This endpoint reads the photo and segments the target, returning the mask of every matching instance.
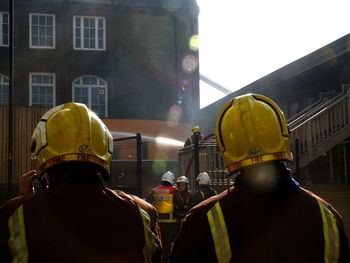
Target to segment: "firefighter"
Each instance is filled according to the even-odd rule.
[[[162,240],[163,254],[163,262],[169,262],[169,256],[172,245],[174,240],[178,233],[180,225],[178,221],[178,216],[177,212],[184,209],[184,202],[178,189],[174,187],[175,179],[173,172],[167,171],[162,176],[160,185],[152,189],[150,194],[146,197],[146,201],[154,205],[158,213],[158,221],[160,228]]]
[[[198,182],[199,188],[195,193],[193,199],[193,206],[194,206],[211,197],[217,194],[217,192],[209,186],[211,179],[207,172],[202,172],[197,176],[196,181]]]
[[[191,208],[193,203],[193,197],[192,193],[188,190],[188,186],[189,182],[188,178],[185,176],[181,176],[176,180],[177,188],[180,192],[181,195],[184,202],[184,208],[183,210],[178,212],[178,214],[181,220],[185,215]]]
[[[292,178],[290,170],[286,168],[285,162],[292,160],[290,148],[289,134],[285,118],[279,107],[271,100],[261,95],[248,94],[233,99],[224,105],[217,117],[215,132],[219,150],[223,155],[229,175],[237,176],[233,187],[209,199],[190,210],[183,222],[178,239],[176,240],[172,254],[172,262],[318,262],[348,262],[348,245],[341,217],[331,205],[316,195],[300,187],[298,183]]]
[[[21,178],[21,195],[10,200],[0,207],[0,262],[150,262],[161,262],[161,244],[156,209],[138,197],[126,194],[120,191],[113,191],[104,186],[102,178],[109,176],[113,145],[113,139],[110,132],[101,120],[83,104],[70,102],[53,108],[43,115],[34,131],[32,138],[31,150],[32,158],[35,162],[36,169],[24,174]],[[40,177],[43,185],[42,191],[33,193],[32,181]]]
[[[199,143],[204,137],[201,133],[201,128],[198,126],[194,126],[191,130],[191,135],[185,142],[184,147],[185,147],[195,144],[196,137],[198,140]]]

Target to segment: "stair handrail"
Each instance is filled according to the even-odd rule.
[[[324,95],[334,95],[332,98],[332,99],[340,93],[334,92],[320,92],[318,100],[305,108],[304,109],[288,119],[287,122],[288,123],[291,125],[300,118],[307,112],[311,110],[312,108],[316,107],[320,104],[325,103],[325,102],[330,99],[324,97]],[[344,90],[344,89],[345,88],[341,89]]]
[[[350,89],[347,91],[345,90],[341,93],[332,99],[321,105],[322,106],[324,106],[320,109],[318,106],[316,114],[314,109],[310,114],[306,114],[304,120],[296,126],[294,127],[290,127],[290,130],[291,132],[302,126],[304,124],[311,121],[313,119],[317,117],[318,115],[334,106],[335,105],[340,101],[341,101],[350,96]]]
[[[345,88],[343,85],[342,90],[343,91],[333,98],[323,103],[314,106],[314,108],[311,107],[312,105],[310,107],[308,111],[305,111],[307,108],[303,111],[306,113],[304,113],[298,118],[293,121],[288,120],[287,122],[290,130],[294,130],[295,128],[300,126],[300,123],[304,123],[306,119],[307,120],[310,120],[316,113],[318,116],[319,111],[329,107],[331,105],[333,105],[340,100],[345,96],[348,96],[347,91],[350,88]]]
[[[293,116],[287,120],[288,125],[293,125],[293,123],[297,121],[301,118],[304,117],[307,112],[316,107],[320,104],[325,102],[325,100],[324,99],[320,99],[307,107]]]

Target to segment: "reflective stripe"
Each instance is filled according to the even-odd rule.
[[[330,210],[319,200],[317,200],[321,212],[323,224],[324,240],[325,245],[324,258],[325,263],[334,263],[338,262],[339,254],[339,232],[337,227],[336,220],[334,216]]]
[[[74,161],[81,161],[93,163],[97,164],[103,167],[108,170],[109,170],[109,164],[105,161],[100,158],[90,154],[76,153],[70,153],[72,154],[67,154],[54,157],[48,160],[41,164],[39,168],[37,169],[37,173],[40,174],[49,167],[58,164],[65,162]]]
[[[9,245],[13,259],[12,263],[27,263],[28,261],[28,251],[26,243],[26,238],[24,221],[23,212],[23,205],[16,209],[16,210],[10,218],[8,222],[8,225],[10,234]]]
[[[239,161],[228,165],[227,169],[229,174],[234,171],[242,168],[248,166],[256,164],[275,160],[279,160],[283,159],[292,160],[293,158],[292,154],[288,151],[289,152],[280,152],[262,155],[256,156]]]
[[[205,195],[203,191],[200,191],[201,197],[202,195],[203,200],[205,200]]]
[[[145,261],[146,262],[152,262],[152,258],[155,253],[158,246],[155,241],[154,234],[151,229],[151,222],[150,217],[146,211],[139,206],[138,207],[142,218],[144,229],[145,241],[145,245],[143,249],[143,253]]]
[[[217,202],[213,208],[208,211],[207,215],[212,235],[214,243],[217,259],[219,263],[225,263],[230,262],[232,255],[229,239],[225,222],[219,202]]]

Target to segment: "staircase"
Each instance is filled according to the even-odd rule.
[[[304,167],[314,160],[319,157],[350,136],[350,85],[348,84],[343,85],[343,91],[331,99],[327,100],[321,99],[292,118],[288,120],[288,125],[291,132],[291,136],[292,146],[294,150],[296,160],[294,169],[299,169]]]

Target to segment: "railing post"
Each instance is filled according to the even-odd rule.
[[[138,194],[141,199],[143,190],[142,185],[142,154],[141,145],[142,147],[141,134],[139,133],[136,134],[137,152],[137,180]]]
[[[295,157],[294,155],[295,163],[295,178],[298,182],[300,179],[300,158],[299,143],[299,139],[295,139],[294,144],[294,153]]]
[[[196,132],[193,137],[194,137],[194,163],[195,179],[196,179],[199,173],[199,143],[200,133]],[[196,185],[196,190],[197,188],[197,183]]]

